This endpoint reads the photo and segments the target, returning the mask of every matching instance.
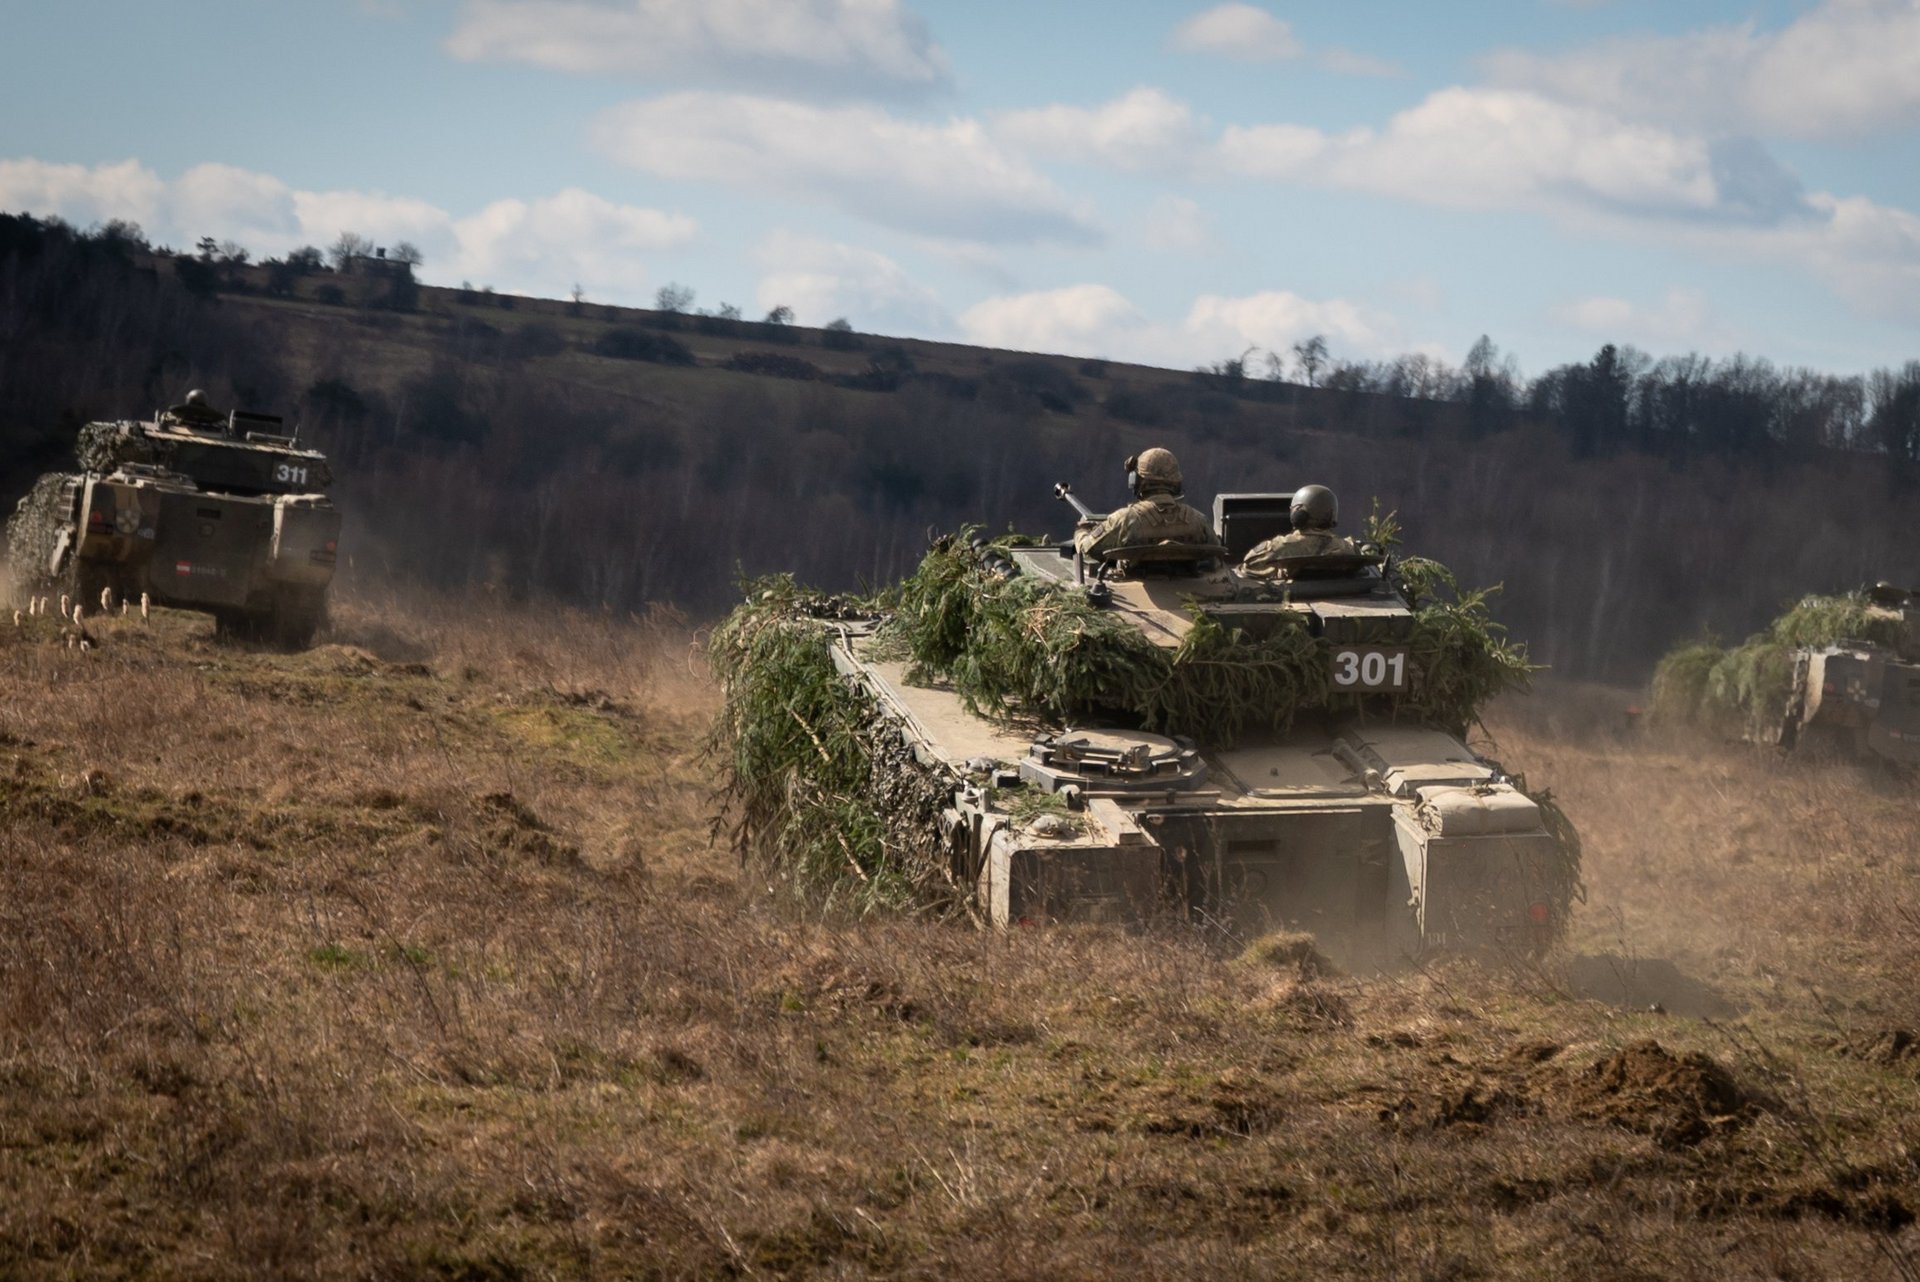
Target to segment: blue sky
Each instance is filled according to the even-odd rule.
[[[946,0],[97,0],[13,3],[0,56],[0,208],[90,222],[125,217],[177,248],[211,235],[268,256],[351,232],[422,248],[425,280],[645,306],[668,281],[693,287],[696,307],[794,308],[800,321],[1183,367],[1324,335],[1336,358],[1376,359],[1419,351],[1456,364],[1483,332],[1531,375],[1615,341],[1661,354],[1747,354],[1847,374],[1920,356],[1920,0],[1667,4],[1573,0],[1436,5],[1110,1],[1102,6]]]

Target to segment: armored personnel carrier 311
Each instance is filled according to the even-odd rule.
[[[794,817],[811,799],[835,796],[834,832],[819,841],[828,863],[842,856],[862,878],[876,877],[879,860],[925,860],[996,926],[1064,920],[1137,922],[1171,914],[1247,939],[1278,929],[1310,930],[1322,949],[1351,966],[1381,966],[1443,948],[1540,948],[1558,933],[1579,886],[1577,840],[1559,810],[1462,738],[1479,699],[1525,673],[1524,656],[1501,640],[1475,596],[1423,600],[1414,581],[1439,594],[1433,562],[1396,562],[1377,547],[1294,559],[1277,579],[1244,574],[1239,562],[1256,543],[1287,530],[1288,494],[1223,494],[1213,505],[1213,543],[1121,548],[1089,561],[1067,544],[1018,546],[951,540],[935,547],[918,573],[868,614],[837,600],[824,609],[766,587],[715,634],[714,655],[729,696],[720,738],[732,751],[743,841],[776,862],[816,831]],[[826,698],[807,703],[799,667],[771,676],[758,667],[805,652],[808,636],[831,664],[851,722]],[[862,744],[873,824],[851,822],[844,794],[862,784],[841,753],[849,733]],[[774,645],[766,604],[787,609]]]
[[[288,646],[306,646],[324,616],[326,594],[334,572],[341,516],[324,493],[332,479],[325,457],[282,433],[279,417],[238,411],[220,415],[198,391],[150,421],[95,422],[81,428],[76,451],[82,472],[44,475],[18,506],[7,527],[9,558],[17,592],[69,591],[90,607],[108,588],[123,602],[147,595],[153,603],[212,613],[223,629],[257,635]]]

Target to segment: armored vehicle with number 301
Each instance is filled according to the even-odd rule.
[[[307,645],[322,619],[336,560],[340,515],[325,493],[332,479],[325,457],[283,432],[280,417],[239,411],[218,414],[198,391],[148,421],[95,422],[80,429],[76,452],[81,472],[44,475],[18,505],[7,526],[9,561],[17,595],[50,590],[70,593],[89,609],[108,592],[122,601],[139,600],[211,613],[222,628],[295,647]]]
[[[1349,965],[1374,968],[1448,948],[1537,950],[1559,934],[1579,886],[1577,837],[1550,799],[1468,745],[1463,734],[1485,696],[1525,678],[1524,652],[1504,642],[1477,594],[1460,594],[1435,563],[1396,559],[1378,546],[1289,560],[1279,577],[1255,577],[1239,564],[1253,546],[1287,529],[1288,494],[1223,494],[1213,504],[1213,542],[1116,548],[1090,560],[1067,544],[943,540],[909,580],[866,615],[840,604],[792,626],[815,631],[854,707],[870,710],[860,727],[878,809],[919,804],[923,855],[996,926],[1063,920],[1140,921],[1170,914],[1248,939],[1276,930],[1309,930],[1323,950]],[[783,782],[772,780],[744,708],[755,680],[748,602],[716,636],[716,664],[725,682],[746,842],[796,843],[807,829],[788,821],[835,736],[805,720]],[[915,843],[914,826],[882,812],[880,846],[894,856]],[[862,851],[838,831],[823,847],[859,864]],[[918,787],[882,780],[917,772]]]

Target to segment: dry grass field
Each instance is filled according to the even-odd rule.
[[[712,698],[692,637],[675,621],[359,597],[341,602],[320,647],[292,656],[221,642],[192,614],[97,622],[98,649],[67,649],[48,619],[0,629],[0,1277],[855,1277],[1914,1278],[1920,1204],[1919,790],[1843,761],[1796,761],[1628,732],[1609,693],[1550,689],[1491,718],[1502,756],[1556,793],[1585,834],[1588,899],[1562,952],[1542,964],[1457,961],[1384,978],[1330,975],[1283,949],[1236,956],[1188,934],[1059,927],[997,935],[942,921],[825,919],[766,895],[709,834],[715,808],[699,751]]]

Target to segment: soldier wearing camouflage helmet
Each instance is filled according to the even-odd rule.
[[[1334,554],[1353,554],[1358,550],[1352,539],[1334,533],[1338,515],[1337,496],[1325,485],[1309,484],[1296,490],[1290,508],[1291,531],[1258,544],[1244,558],[1242,569],[1244,573],[1266,576],[1283,573],[1286,561],[1298,558]]]
[[[1075,536],[1075,548],[1089,559],[1112,549],[1166,542],[1209,545],[1215,542],[1210,523],[1202,513],[1181,501],[1183,485],[1179,463],[1170,451],[1156,446],[1126,460],[1129,488],[1136,500],[1098,522],[1083,522]]]

